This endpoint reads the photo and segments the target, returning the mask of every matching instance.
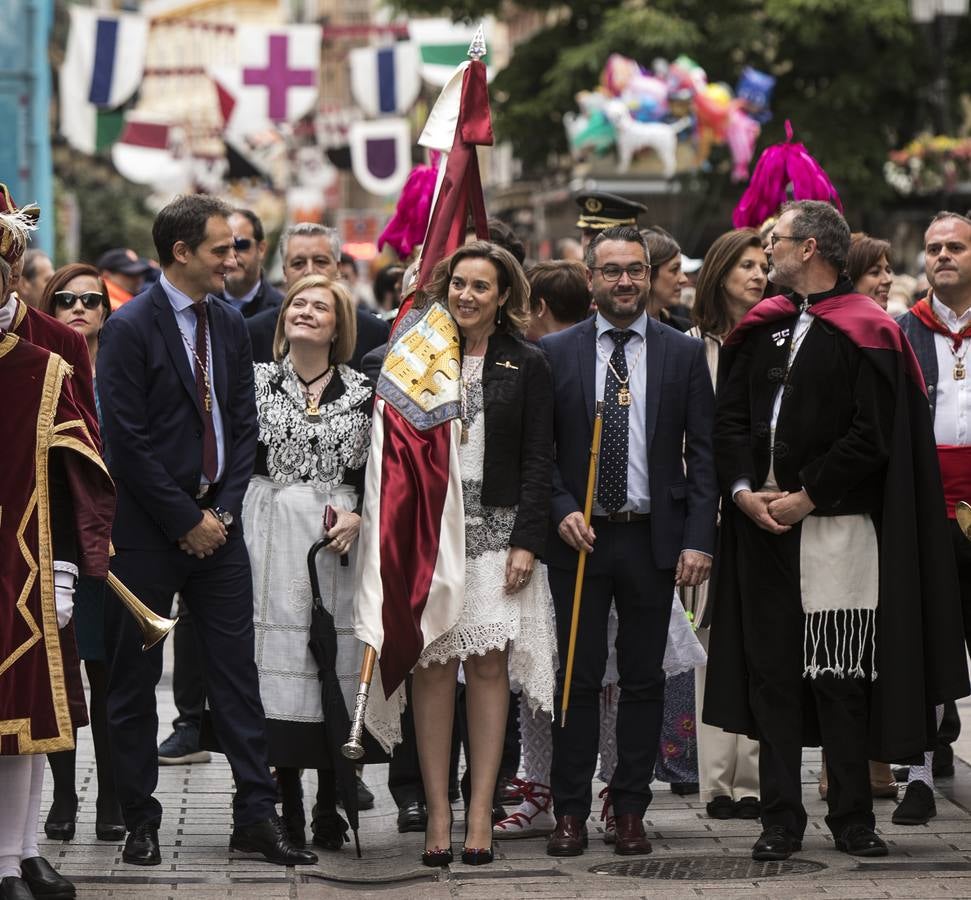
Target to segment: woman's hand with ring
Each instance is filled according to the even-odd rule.
[[[360,529],[361,517],[352,511],[344,510],[336,510],[336,523],[329,531],[325,531],[324,536],[332,539],[325,549],[340,555],[347,553],[357,537]]]
[[[511,547],[507,556],[505,576],[505,593],[510,594],[515,593],[523,589],[529,581],[534,567],[535,557],[533,553],[522,548]]]

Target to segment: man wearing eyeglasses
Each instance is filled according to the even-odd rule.
[[[621,686],[616,731],[618,763],[609,789],[616,818],[616,854],[633,855],[652,851],[643,826],[661,731],[665,677],[662,666],[675,585],[694,586],[708,579],[714,545],[717,490],[711,448],[713,393],[701,343],[647,316],[645,311],[650,287],[650,259],[644,238],[633,225],[602,229],[588,245],[585,258],[589,286],[598,315],[539,340],[550,361],[554,383],[555,456],[551,532],[546,559],[556,615],[559,653],[557,710],[562,700],[579,550],[589,554],[584,575],[568,718],[564,728],[554,720],[551,780],[556,826],[546,849],[551,856],[578,856],[587,844],[586,823],[591,807],[591,784],[598,752],[600,691],[607,658],[607,622],[612,599],[618,614],[617,660]],[[591,525],[583,517],[595,407],[603,401],[603,424]]]
[[[223,297],[233,306],[240,311],[246,320],[252,345],[254,362],[273,362],[272,345],[273,329],[254,324],[255,317],[262,313],[268,313],[267,322],[271,317],[275,326],[273,311],[278,312],[283,298],[282,293],[272,286],[266,278],[263,267],[267,246],[262,222],[255,213],[247,209],[236,209],[228,220],[233,233],[238,268],[226,275]]]
[[[867,761],[918,758],[935,740],[934,704],[966,695],[969,689],[956,579],[923,377],[912,350],[897,324],[865,296],[857,294],[843,274],[851,235],[844,218],[828,202],[800,201],[787,205],[772,231],[770,280],[788,293],[763,300],[748,313],[722,347],[714,444],[723,495],[719,558],[703,718],[706,723],[758,739],[763,832],[751,851],[755,860],[782,860],[801,849],[807,817],[802,801],[801,747],[823,745],[828,775],[827,823],[838,851],[863,857],[886,856],[888,847],[876,833]]]

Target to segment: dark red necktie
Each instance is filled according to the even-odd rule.
[[[196,355],[195,374],[196,389],[203,420],[203,460],[202,471],[205,478],[211,483],[215,483],[218,470],[218,458],[217,445],[212,413],[212,391],[208,376],[208,355],[206,301],[193,304],[192,309],[197,319],[195,357]]]

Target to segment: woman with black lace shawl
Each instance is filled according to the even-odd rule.
[[[346,704],[352,709],[362,647],[352,633],[353,559],[341,566],[340,557],[355,554],[364,471],[369,445],[373,389],[366,377],[345,365],[356,344],[356,313],[345,285],[316,274],[302,279],[291,287],[281,306],[273,344],[275,362],[254,366],[259,438],[255,470],[244,502],[242,518],[254,576],[254,622],[261,695],[266,715],[270,765],[276,766],[282,795],[284,820],[294,846],[305,846],[304,817],[299,769],[318,769],[317,807],[312,826],[315,846],[338,851],[346,839],[346,822],[337,814],[334,772],[325,738],[318,669],[308,648],[312,593],[306,563],[308,548],[324,534],[332,539],[316,559],[324,606],[334,616],[337,635],[337,672]],[[337,514],[335,524],[327,530],[323,517],[328,506]]]

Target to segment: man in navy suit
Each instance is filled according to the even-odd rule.
[[[636,228],[616,225],[597,234],[586,250],[588,281],[598,315],[539,341],[549,358],[554,380],[556,462],[554,472],[551,537],[546,560],[556,613],[560,664],[557,709],[561,702],[579,550],[588,552],[567,724],[554,721],[551,780],[556,826],[547,846],[550,856],[574,856],[584,849],[598,745],[599,696],[607,658],[607,620],[612,598],[620,620],[616,647],[621,689],[617,723],[618,764],[609,789],[616,814],[616,853],[650,853],[642,819],[648,804],[661,728],[665,677],[662,667],[674,587],[698,585],[709,576],[714,541],[717,488],[711,445],[713,390],[701,343],[645,315],[650,284],[650,262],[646,244]],[[585,526],[583,516],[595,404],[603,399],[603,429],[591,526]]]
[[[206,688],[218,737],[232,767],[236,785],[232,849],[261,853],[271,862],[290,865],[317,862],[314,854],[292,848],[275,815],[276,786],[269,772],[254,650],[252,575],[238,521],[256,453],[257,427],[250,344],[242,315],[217,296],[237,264],[228,206],[213,198],[199,195],[178,197],[159,213],[152,232],[163,275],[158,283],[113,314],[101,336],[98,377],[107,459],[118,492],[112,571],[155,612],[166,616],[177,591],[191,611],[204,659]],[[109,658],[108,716],[117,787],[129,833],[123,853],[124,862],[140,865],[160,864],[158,834],[163,809],[153,795],[158,777],[156,687],[162,672],[162,645],[143,653],[136,621],[118,604],[107,604],[105,613]]]

